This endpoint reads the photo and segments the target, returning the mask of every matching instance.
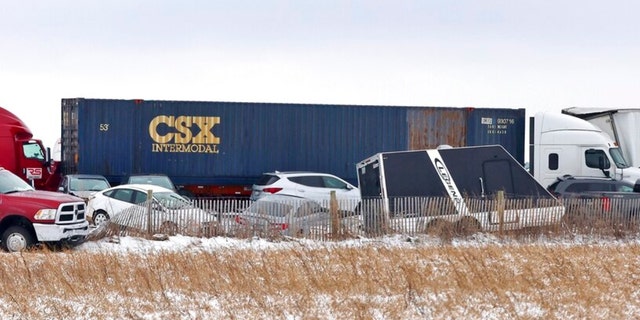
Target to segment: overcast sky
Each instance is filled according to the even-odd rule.
[[[76,1],[72,0],[38,1],[3,1],[0,15],[0,105],[20,116],[49,147],[60,135],[60,99],[77,97],[94,98],[353,104],[472,107],[526,108],[529,115],[540,110],[560,110],[567,107],[640,107],[640,1],[485,1],[479,0],[423,1],[341,1],[327,0],[305,1],[238,0],[168,1],[159,0],[139,1]]]

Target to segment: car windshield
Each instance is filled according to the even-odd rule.
[[[194,207],[193,206],[190,201],[189,201],[175,192],[154,192],[153,197],[164,207],[168,209],[178,209],[190,207]]]
[[[282,202],[268,201],[264,201],[260,200],[253,203],[247,208],[247,212],[260,215],[267,215],[275,217],[285,217],[291,210],[293,206],[290,204]]]
[[[150,184],[160,186],[168,189],[175,190],[175,187],[170,179],[166,176],[130,176],[128,183],[133,184]]]
[[[623,184],[619,186],[617,191],[622,192],[634,192],[634,187],[631,185],[627,185]]]
[[[34,190],[30,185],[20,178],[9,171],[5,170],[0,170],[0,193],[4,194],[13,193],[11,192],[29,191]]]
[[[79,179],[74,179],[70,181],[69,186],[70,191],[100,191],[105,189],[109,187],[109,186],[105,180],[94,178],[77,178]]]
[[[629,168],[629,166],[622,153],[619,148],[610,148],[609,151],[612,158],[617,167],[622,169]]]
[[[23,143],[23,147],[24,157],[32,159],[45,160],[45,156],[42,147],[37,143],[33,141],[29,141],[28,143]]]

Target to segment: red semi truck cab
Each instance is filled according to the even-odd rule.
[[[0,107],[0,167],[10,171],[29,183],[36,189],[53,191],[57,190],[58,185],[60,181],[60,174],[58,170],[59,163],[51,160],[50,155],[44,147],[41,140],[33,139],[32,133],[23,121],[9,111]]]
[[[0,243],[5,250],[12,252],[23,250],[37,243],[49,243],[64,244],[73,246],[82,243],[85,239],[89,232],[88,223],[85,217],[85,202],[80,198],[61,193],[46,191],[35,190],[18,176],[0,167]]]

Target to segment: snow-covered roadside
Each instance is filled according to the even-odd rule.
[[[465,247],[513,245],[546,245],[557,246],[595,245],[600,246],[605,245],[640,244],[640,237],[617,239],[611,237],[593,236],[555,237],[549,238],[541,237],[526,241],[509,238],[501,238],[494,234],[480,233],[466,239],[454,239],[449,243],[443,243],[440,239],[428,236],[416,236],[394,235],[377,238],[362,238],[339,241],[322,241],[290,238],[279,241],[274,241],[258,238],[241,239],[224,237],[202,238],[190,237],[178,235],[169,237],[166,241],[149,240],[135,237],[123,237],[107,238],[96,241],[89,241],[74,249],[79,251],[100,252],[147,253],[163,251],[188,251],[211,252],[232,249],[250,249],[257,250],[284,249],[302,246],[309,248],[317,247],[334,246],[354,247],[366,245],[372,246],[397,247],[433,246],[450,245],[456,247]]]

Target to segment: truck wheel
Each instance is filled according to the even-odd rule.
[[[23,227],[19,226],[13,226],[4,231],[2,238],[2,244],[5,250],[12,252],[19,252],[28,248],[33,245],[33,239],[31,234],[28,230]]]
[[[101,210],[94,213],[93,218],[93,222],[96,227],[101,225],[105,223],[109,220],[109,218],[108,214],[104,211]]]

